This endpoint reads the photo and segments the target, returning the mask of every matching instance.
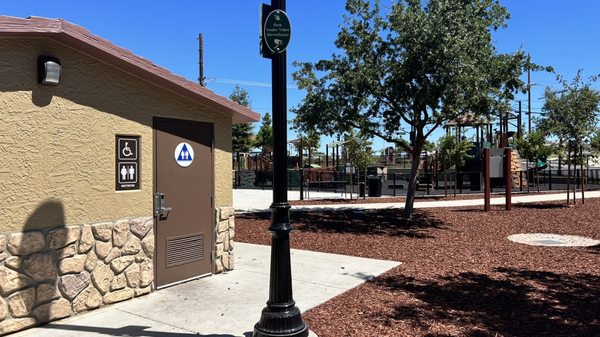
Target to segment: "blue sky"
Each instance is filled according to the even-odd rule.
[[[43,1],[35,0],[1,0],[0,14],[20,17],[35,16],[54,18],[60,17],[86,28],[90,31],[193,81],[198,79],[198,33],[204,33],[205,71],[208,88],[227,97],[237,83],[250,93],[253,109],[261,114],[271,111],[270,60],[260,58],[258,51],[259,9],[260,1],[248,0],[211,1],[205,0],[152,1],[128,0],[81,1],[77,0]],[[585,75],[600,74],[600,27],[598,16],[600,12],[600,1],[588,0],[559,1],[555,0],[506,0],[501,3],[507,7],[512,17],[507,28],[495,34],[495,42],[499,52],[512,52],[522,48],[530,53],[535,63],[553,66],[558,73],[569,79],[582,67]],[[292,37],[288,51],[288,75],[293,71],[292,61],[313,61],[329,57],[334,51],[333,45],[344,10],[345,0],[287,0],[287,11],[292,23]],[[539,112],[543,104],[542,96],[544,87],[557,85],[552,74],[532,73],[532,112]],[[304,94],[295,87],[290,75],[288,79],[288,107],[297,106]],[[374,149],[381,149],[386,145],[382,140],[374,140]],[[522,95],[523,109],[527,109],[526,96]],[[288,139],[295,138],[293,132],[288,132]],[[322,147],[328,141],[323,138]]]

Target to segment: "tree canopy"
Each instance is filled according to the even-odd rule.
[[[591,83],[595,81],[597,77],[593,77],[586,81],[583,78],[581,69],[571,83],[561,77],[557,77],[563,88],[555,90],[546,87],[544,98],[545,102],[542,110],[544,114],[540,122],[540,129],[563,140],[580,146],[589,141],[594,134],[599,119],[598,114],[600,111],[600,92],[591,87]]]
[[[591,140],[590,144],[591,150],[596,156],[600,155],[600,130],[596,130],[595,134],[594,135]]]
[[[464,166],[468,157],[468,153],[474,145],[470,141],[466,140],[457,141],[456,137],[451,135],[447,135],[442,137],[438,140],[438,155],[439,159],[443,164],[445,169],[454,166],[457,170]]]
[[[523,135],[515,140],[516,146],[519,152],[520,157],[535,162],[542,159],[546,159],[556,150],[551,146],[546,143],[546,137],[545,133],[539,130],[535,130],[530,133]]]
[[[232,152],[249,152],[252,147],[253,139],[252,125],[249,123],[243,123],[239,124],[234,124],[232,128]],[[229,97],[231,100],[243,106],[250,107],[250,100],[248,92],[244,89],[238,86],[236,86],[233,91]]]
[[[260,128],[255,138],[254,146],[261,148],[262,153],[267,153],[272,151],[273,147],[273,137],[272,122],[271,115],[267,112],[262,118],[262,123]]]
[[[366,172],[368,165],[375,163],[374,157],[369,153],[368,148],[373,145],[369,138],[362,134],[354,132],[353,129],[344,136],[345,141],[344,145],[348,154],[348,156],[353,165],[356,166],[359,172]]]
[[[294,109],[299,128],[314,128],[325,134],[343,133],[355,128],[367,135],[377,136],[402,148],[411,154],[413,159],[404,216],[411,217],[419,158],[426,140],[438,127],[468,111],[479,115],[496,114],[507,109],[509,100],[513,99],[516,91],[525,87],[519,77],[530,61],[522,51],[511,54],[497,54],[492,42],[492,31],[505,26],[510,13],[495,0],[404,0],[394,1],[391,8],[382,14],[378,1],[347,0],[344,20],[335,42],[338,51],[328,59],[315,62],[295,63],[300,68],[293,75],[300,88],[306,90],[307,94],[299,106]],[[410,133],[410,142],[405,136]]]
[[[600,108],[600,92],[591,87],[591,83],[595,81],[598,77],[592,77],[587,81],[583,79],[582,70],[579,70],[573,80],[569,82],[559,76],[558,79],[562,86],[559,90],[545,89],[545,102],[542,108],[543,116],[539,127],[546,132],[559,138],[559,141],[567,141],[567,160],[568,164],[582,164],[584,159],[582,155],[584,146],[592,143],[594,134],[597,129],[598,115]]]

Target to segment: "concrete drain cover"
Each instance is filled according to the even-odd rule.
[[[508,236],[508,240],[519,243],[537,246],[573,247],[588,247],[598,245],[600,244],[600,240],[595,240],[590,238],[572,235],[544,234],[546,233],[530,233],[526,234],[516,234]]]

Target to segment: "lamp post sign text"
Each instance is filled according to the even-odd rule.
[[[288,17],[285,11],[279,9],[275,9],[271,6],[263,4],[261,10],[261,51],[261,55],[267,58],[271,58],[273,54],[277,54],[282,53],[286,50],[291,38],[291,25]]]

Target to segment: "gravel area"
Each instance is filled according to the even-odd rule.
[[[521,233],[548,233],[574,235],[600,240],[600,199],[588,199],[584,205],[568,207],[561,203],[517,204],[508,212],[497,206],[489,213],[470,208],[417,209],[412,222],[400,219],[402,210],[292,212],[293,233],[290,240],[293,248],[399,261],[402,265],[307,312],[303,317],[320,337],[360,336],[412,336],[435,337],[463,336],[476,337],[541,336],[600,336],[600,247],[547,247],[526,245],[512,242],[507,239],[509,235]],[[267,230],[270,223],[270,213],[236,215],[236,240],[253,243],[270,244],[270,235]]]

